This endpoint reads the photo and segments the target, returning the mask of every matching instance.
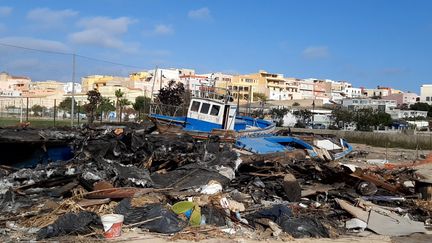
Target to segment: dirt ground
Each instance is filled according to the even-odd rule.
[[[294,239],[268,239],[264,241],[269,243],[286,241],[284,242],[307,243],[312,243],[317,242],[328,243],[332,242],[341,243],[347,242],[354,243],[352,242],[361,243],[408,243],[406,242],[415,243],[428,243],[432,242],[432,235],[426,234],[414,234],[410,236],[398,237],[393,237],[377,235],[371,232],[363,232],[362,236],[345,236],[337,238],[322,238],[318,239],[314,238]],[[133,243],[161,243],[172,242],[169,237],[162,237],[151,233],[134,231],[134,232],[125,233],[115,241]],[[209,243],[239,243],[243,242],[252,243],[262,243],[262,241],[243,238],[235,238],[231,239],[219,238],[208,239],[201,240],[198,242]],[[192,241],[190,240],[177,240],[173,242],[185,243]]]
[[[375,147],[363,144],[351,144],[353,147],[353,158],[349,158],[350,156],[341,160],[341,162],[346,163],[351,163],[361,165],[369,165],[368,160],[386,160],[390,163],[394,163],[411,162],[421,160],[432,151],[428,150],[414,150],[398,148],[391,148]],[[366,153],[361,154],[365,151]]]

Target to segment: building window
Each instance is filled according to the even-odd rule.
[[[430,101],[430,97],[426,97],[426,101]]]
[[[198,112],[200,106],[200,102],[196,101],[193,101],[191,108],[191,111]]]
[[[217,116],[219,115],[220,106],[218,105],[212,105],[211,112],[210,110],[210,115]]]
[[[208,114],[209,108],[210,108],[210,104],[206,103],[203,103],[200,110],[200,113],[204,114]]]

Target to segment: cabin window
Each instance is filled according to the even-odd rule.
[[[209,108],[210,108],[210,104],[206,103],[203,103],[201,107],[200,113],[204,114],[208,114]]]
[[[200,106],[200,102],[196,101],[193,101],[191,108],[191,111],[198,112]]]
[[[217,116],[219,115],[220,106],[218,105],[213,105],[210,112],[210,115]]]

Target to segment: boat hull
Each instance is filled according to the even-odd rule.
[[[270,124],[269,126],[262,128],[255,128],[244,130],[236,131],[232,130],[218,129],[212,129],[211,131],[207,131],[189,130],[185,129],[186,122],[178,119],[174,119],[169,117],[163,117],[149,116],[149,119],[155,124],[158,131],[160,133],[188,134],[196,138],[205,139],[213,136],[217,136],[221,139],[226,141],[230,141],[234,142],[237,138],[241,137],[258,136],[272,133],[276,130],[274,124]]]

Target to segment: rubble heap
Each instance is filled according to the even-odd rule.
[[[103,229],[100,216],[111,213],[124,215],[124,229],[136,228],[169,235],[174,239],[189,239],[190,235],[209,237],[247,237],[255,239],[300,237],[331,237],[369,230],[378,234],[394,236],[426,231],[429,225],[432,206],[425,201],[419,200],[422,191],[425,198],[428,186],[421,183],[415,169],[410,167],[380,168],[361,168],[351,165],[312,159],[302,150],[279,154],[251,155],[235,149],[228,143],[223,143],[213,136],[206,140],[197,140],[187,135],[166,135],[154,134],[154,128],[142,126],[135,127],[104,126],[92,129],[88,128],[59,130],[16,130],[0,129],[0,143],[6,144],[15,143],[28,144],[47,153],[54,148],[61,156],[53,153],[49,156],[38,157],[36,166],[29,168],[16,168],[12,162],[0,166],[0,238],[27,240],[76,235],[88,237],[102,237]],[[68,150],[72,153],[71,159],[55,161],[51,158],[62,158]],[[413,185],[423,185],[420,189]]]

